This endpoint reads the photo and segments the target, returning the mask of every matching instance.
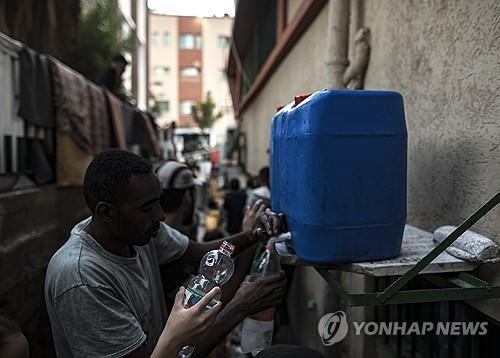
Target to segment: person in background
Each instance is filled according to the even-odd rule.
[[[234,234],[242,231],[242,223],[244,214],[244,210],[246,199],[246,194],[240,190],[240,183],[238,179],[235,178],[230,181],[230,191],[225,198],[223,207],[226,213],[227,231],[230,234]]]
[[[174,161],[167,161],[158,168],[157,173],[160,183],[162,191],[160,199],[160,204],[165,216],[164,222],[178,231],[182,231],[183,227],[188,226],[193,222],[195,207],[195,187],[203,185],[200,181],[194,177],[192,172],[187,165]],[[194,236],[189,238],[193,240],[197,240]]]
[[[255,189],[259,187],[260,181],[258,176],[248,176],[247,185],[247,190],[250,192]]]
[[[22,333],[20,329],[14,322],[10,320],[5,317],[0,316],[0,357],[17,358],[29,358],[29,347],[26,338]]]
[[[170,125],[165,131],[166,150],[165,157],[166,160],[176,160],[177,158],[177,151],[175,141],[176,122],[172,121]]]
[[[269,167],[262,167],[259,172],[259,178],[260,186],[249,193],[247,200],[247,207],[252,207],[255,202],[260,199],[270,208],[271,202],[271,194],[269,182]]]
[[[220,227],[220,213],[219,208],[216,202],[210,197],[208,204],[208,212],[205,218],[205,228],[206,232],[203,239],[204,242],[217,240],[222,238],[225,236]]]
[[[105,71],[98,80],[97,84],[106,88],[112,93],[117,96],[121,97],[122,76],[128,64],[128,62],[123,55],[117,54],[113,56],[110,64]]]

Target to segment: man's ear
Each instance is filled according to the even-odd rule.
[[[117,208],[108,202],[102,201],[97,204],[95,209],[96,215],[98,218],[104,222],[111,222],[115,220],[117,216]]]

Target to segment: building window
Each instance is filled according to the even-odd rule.
[[[155,31],[155,32],[152,33],[152,42],[153,46],[158,46],[159,44],[159,33]]]
[[[163,44],[166,48],[167,47],[170,45],[170,36],[169,32],[164,32],[163,35]]]
[[[157,101],[156,103],[158,107],[158,109],[161,114],[165,113],[169,111],[169,101]]]
[[[202,47],[202,39],[201,35],[197,34],[199,35],[195,35],[195,48],[197,49],[201,49]]]
[[[226,71],[225,69],[220,69],[219,72],[219,79],[223,81],[226,81],[227,80],[227,76]]]
[[[156,77],[157,76],[161,76],[166,75],[168,74],[170,70],[169,67],[163,66],[154,66],[153,70]]]
[[[181,49],[201,49],[201,44],[202,40],[201,39],[201,35],[197,34],[198,35],[190,34],[181,34],[179,38],[179,45]]]
[[[218,44],[219,48],[227,48],[229,46],[230,42],[230,38],[227,36],[219,35],[218,38]]]
[[[179,41],[179,45],[181,49],[193,49],[194,47],[194,36],[191,34],[181,34],[180,37]]]
[[[162,86],[163,84],[163,82],[161,81],[154,81],[153,84],[153,86]]]
[[[181,77],[199,77],[201,73],[200,68],[196,67],[183,67],[180,69],[180,73]]]
[[[184,100],[180,102],[180,114],[183,115],[191,115],[192,112],[191,107],[197,104],[197,101],[193,100]]]

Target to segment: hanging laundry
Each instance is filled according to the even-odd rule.
[[[28,48],[23,48],[20,52],[19,56],[20,64],[20,98],[19,115],[28,123],[39,126],[49,128],[53,128],[55,124],[53,109],[53,105],[51,81],[50,65],[47,57]]]
[[[56,164],[57,172],[57,184],[60,186],[82,186],[83,184],[85,172],[93,157],[92,155],[82,150],[80,146],[76,144],[72,137],[67,133],[58,132],[57,137],[57,160]]]
[[[74,71],[54,58],[50,57],[53,82],[53,88],[54,104],[56,111],[56,117],[58,132],[67,134],[71,137],[75,144],[79,146],[83,151],[89,154],[95,154],[92,126],[90,103],[91,103],[88,88],[88,80],[80,74]]]
[[[142,125],[145,131],[146,137],[146,141],[145,145],[149,146],[154,156],[159,158],[161,155],[161,149],[159,141],[157,135],[157,131],[156,126],[152,118],[148,114],[144,112],[138,111],[138,118]]]
[[[94,142],[90,105],[91,103],[88,82],[82,75],[74,71],[57,60],[50,57],[53,85],[53,91],[54,105],[56,112],[57,140],[57,181],[59,186],[82,186],[85,171],[91,161],[96,150]]]
[[[19,95],[19,68],[18,55],[22,48],[22,44],[1,33],[0,34],[0,82],[1,86],[0,105],[0,174],[10,173],[18,171],[17,158],[14,154],[16,153],[17,138],[23,137],[23,121],[17,115],[18,104],[17,99]],[[0,182],[0,191],[8,190],[10,185],[3,185]]]
[[[140,132],[142,128],[138,128],[138,127],[135,123],[135,117],[137,108],[125,102],[121,102],[122,104],[121,109],[122,107],[123,122],[125,131],[126,143],[128,148],[134,145],[139,145],[141,138],[141,133]]]
[[[106,105],[106,99],[102,88],[88,81],[88,87],[90,102],[90,117],[92,125],[92,129],[94,144],[93,143],[95,155],[107,149],[111,148],[111,125],[109,116]]]
[[[161,155],[161,151],[158,139],[152,123],[147,114],[124,102],[122,107],[123,115],[123,119],[125,130],[127,145],[129,149],[134,146],[138,146],[140,150],[140,154],[146,157],[153,156],[159,157]]]
[[[52,167],[47,157],[47,153],[42,140],[38,139],[30,138],[26,138],[27,146],[27,167],[30,169],[31,173],[30,177],[38,184],[46,184],[52,182],[54,179],[54,172]]]
[[[123,119],[122,102],[110,92],[106,89],[103,89],[107,100],[109,112],[111,118],[112,136],[111,147],[117,147],[123,150],[127,150],[127,146]]]

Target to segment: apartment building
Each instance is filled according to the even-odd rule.
[[[234,114],[226,76],[226,63],[229,53],[233,18],[227,16],[202,18],[186,16],[175,16],[150,13],[149,42],[149,91],[150,107],[155,105],[160,114],[157,119],[158,125],[167,126],[174,120],[180,127],[197,127],[191,115],[191,107],[200,101],[204,100],[209,92],[216,105],[215,113],[220,111],[223,115],[212,128],[212,144],[219,144],[223,142],[226,129],[235,126]]]

